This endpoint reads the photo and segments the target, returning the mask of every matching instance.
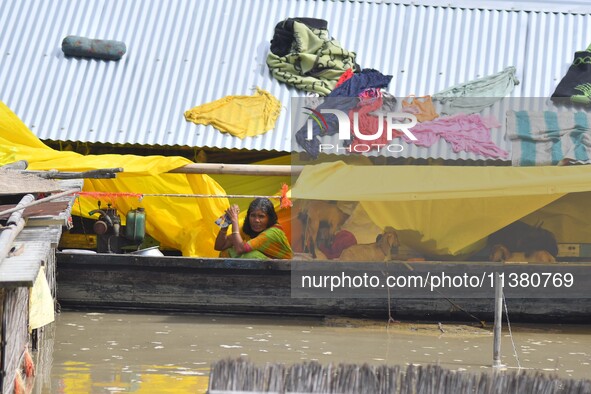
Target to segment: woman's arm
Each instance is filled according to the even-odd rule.
[[[232,226],[232,232],[228,238],[235,250],[239,255],[247,251],[245,244],[240,234],[239,224],[238,219],[239,212],[239,208],[237,205],[233,205],[227,210],[227,214],[228,214],[231,220]],[[248,221],[248,218],[244,219]]]
[[[214,250],[221,251],[227,249],[232,246],[232,242],[231,241],[227,235],[228,227],[224,227],[226,228],[220,228],[219,232],[216,238],[214,246]]]

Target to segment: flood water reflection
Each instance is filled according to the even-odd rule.
[[[50,354],[44,362],[39,363],[34,393],[113,393],[122,392],[145,393],[202,393],[206,391],[211,363],[227,357],[245,357],[259,365],[269,362],[290,364],[316,360],[324,364],[337,363],[404,365],[409,364],[438,364],[453,370],[465,370],[477,373],[492,370],[492,327],[484,329],[471,324],[399,323],[387,327],[386,322],[336,318],[311,318],[244,316],[65,311],[58,315],[52,328],[46,328],[44,344]],[[529,370],[540,370],[567,378],[591,378],[591,326],[512,325],[512,339],[505,325],[502,340],[502,362],[511,369],[520,366]]]

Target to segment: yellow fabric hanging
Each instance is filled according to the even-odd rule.
[[[211,125],[222,132],[226,132],[240,138],[250,137],[262,134],[274,128],[281,109],[281,102],[270,93],[257,87],[255,93],[251,96],[227,96],[212,102],[194,107],[184,113],[186,120],[199,124]]]
[[[250,175],[212,174],[211,177],[223,187],[227,194],[232,195],[257,195],[270,196],[277,195],[281,188],[282,184],[291,184],[291,175],[280,176]],[[291,156],[287,155],[281,157],[260,161],[252,164],[261,165],[291,165]],[[245,212],[252,199],[242,198],[229,198],[231,204],[237,204],[240,208],[241,212]],[[279,203],[279,199],[271,199],[277,210]]]
[[[551,167],[460,167],[426,166],[350,166],[338,162],[306,167],[291,190],[293,198],[348,201],[359,201],[373,222],[382,228],[389,225],[397,229],[402,243],[428,255],[464,255],[479,249],[486,236],[508,224],[540,209],[570,193],[591,191],[591,166]],[[591,214],[585,205],[569,201],[570,217],[587,218],[587,226],[591,225]],[[585,210],[587,214],[572,211],[576,209]],[[557,234],[557,239],[564,239],[563,234]],[[565,209],[566,204],[561,204],[560,208]]]
[[[41,266],[33,286],[30,290],[29,303],[29,333],[33,330],[44,326],[54,321],[54,301],[45,274],[45,268]]]
[[[124,173],[118,173],[115,179],[85,179],[83,191],[144,193],[149,194],[203,194],[222,195],[226,194],[221,186],[207,175],[195,174],[167,174],[171,170],[193,162],[181,157],[118,155],[92,155],[84,156],[74,152],[62,152],[51,149],[42,143],[5,104],[0,102],[0,165],[20,160],[28,160],[30,170],[54,170],[75,172],[106,168],[124,168]],[[228,205],[227,198],[155,197],[147,196],[140,202],[137,198],[123,197],[115,197],[102,200],[103,208],[109,201],[117,209],[124,225],[126,212],[133,208],[144,207],[146,211],[146,232],[160,242],[162,246],[181,250],[184,256],[216,257],[218,253],[213,248],[217,230],[214,222],[224,211]],[[76,202],[73,207],[72,214],[87,217],[89,211],[97,208],[97,199],[88,197],[80,197],[80,203]]]

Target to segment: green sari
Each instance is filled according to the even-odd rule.
[[[222,257],[260,259],[289,259],[293,258],[293,253],[287,237],[279,225],[275,225],[260,233],[255,237],[246,241],[244,244],[246,250],[243,254],[238,254],[233,246],[225,250],[219,255]]]

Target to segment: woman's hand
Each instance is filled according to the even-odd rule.
[[[232,245],[238,254],[242,254],[245,250],[244,247],[244,243],[240,234],[240,229],[238,219],[240,211],[239,207],[236,205],[231,205],[226,211],[232,223],[232,232],[229,238]]]
[[[238,221],[240,210],[240,208],[236,205],[231,205],[226,211],[233,225],[238,226]]]
[[[232,205],[226,210],[226,214],[229,216],[233,229],[230,237],[227,235],[228,227],[220,228],[220,229],[215,241],[214,250],[224,250],[232,246],[237,241],[242,242],[239,235],[239,230],[238,217],[240,210],[237,205]],[[238,233],[237,237],[240,238],[239,240],[233,239],[237,231]]]

